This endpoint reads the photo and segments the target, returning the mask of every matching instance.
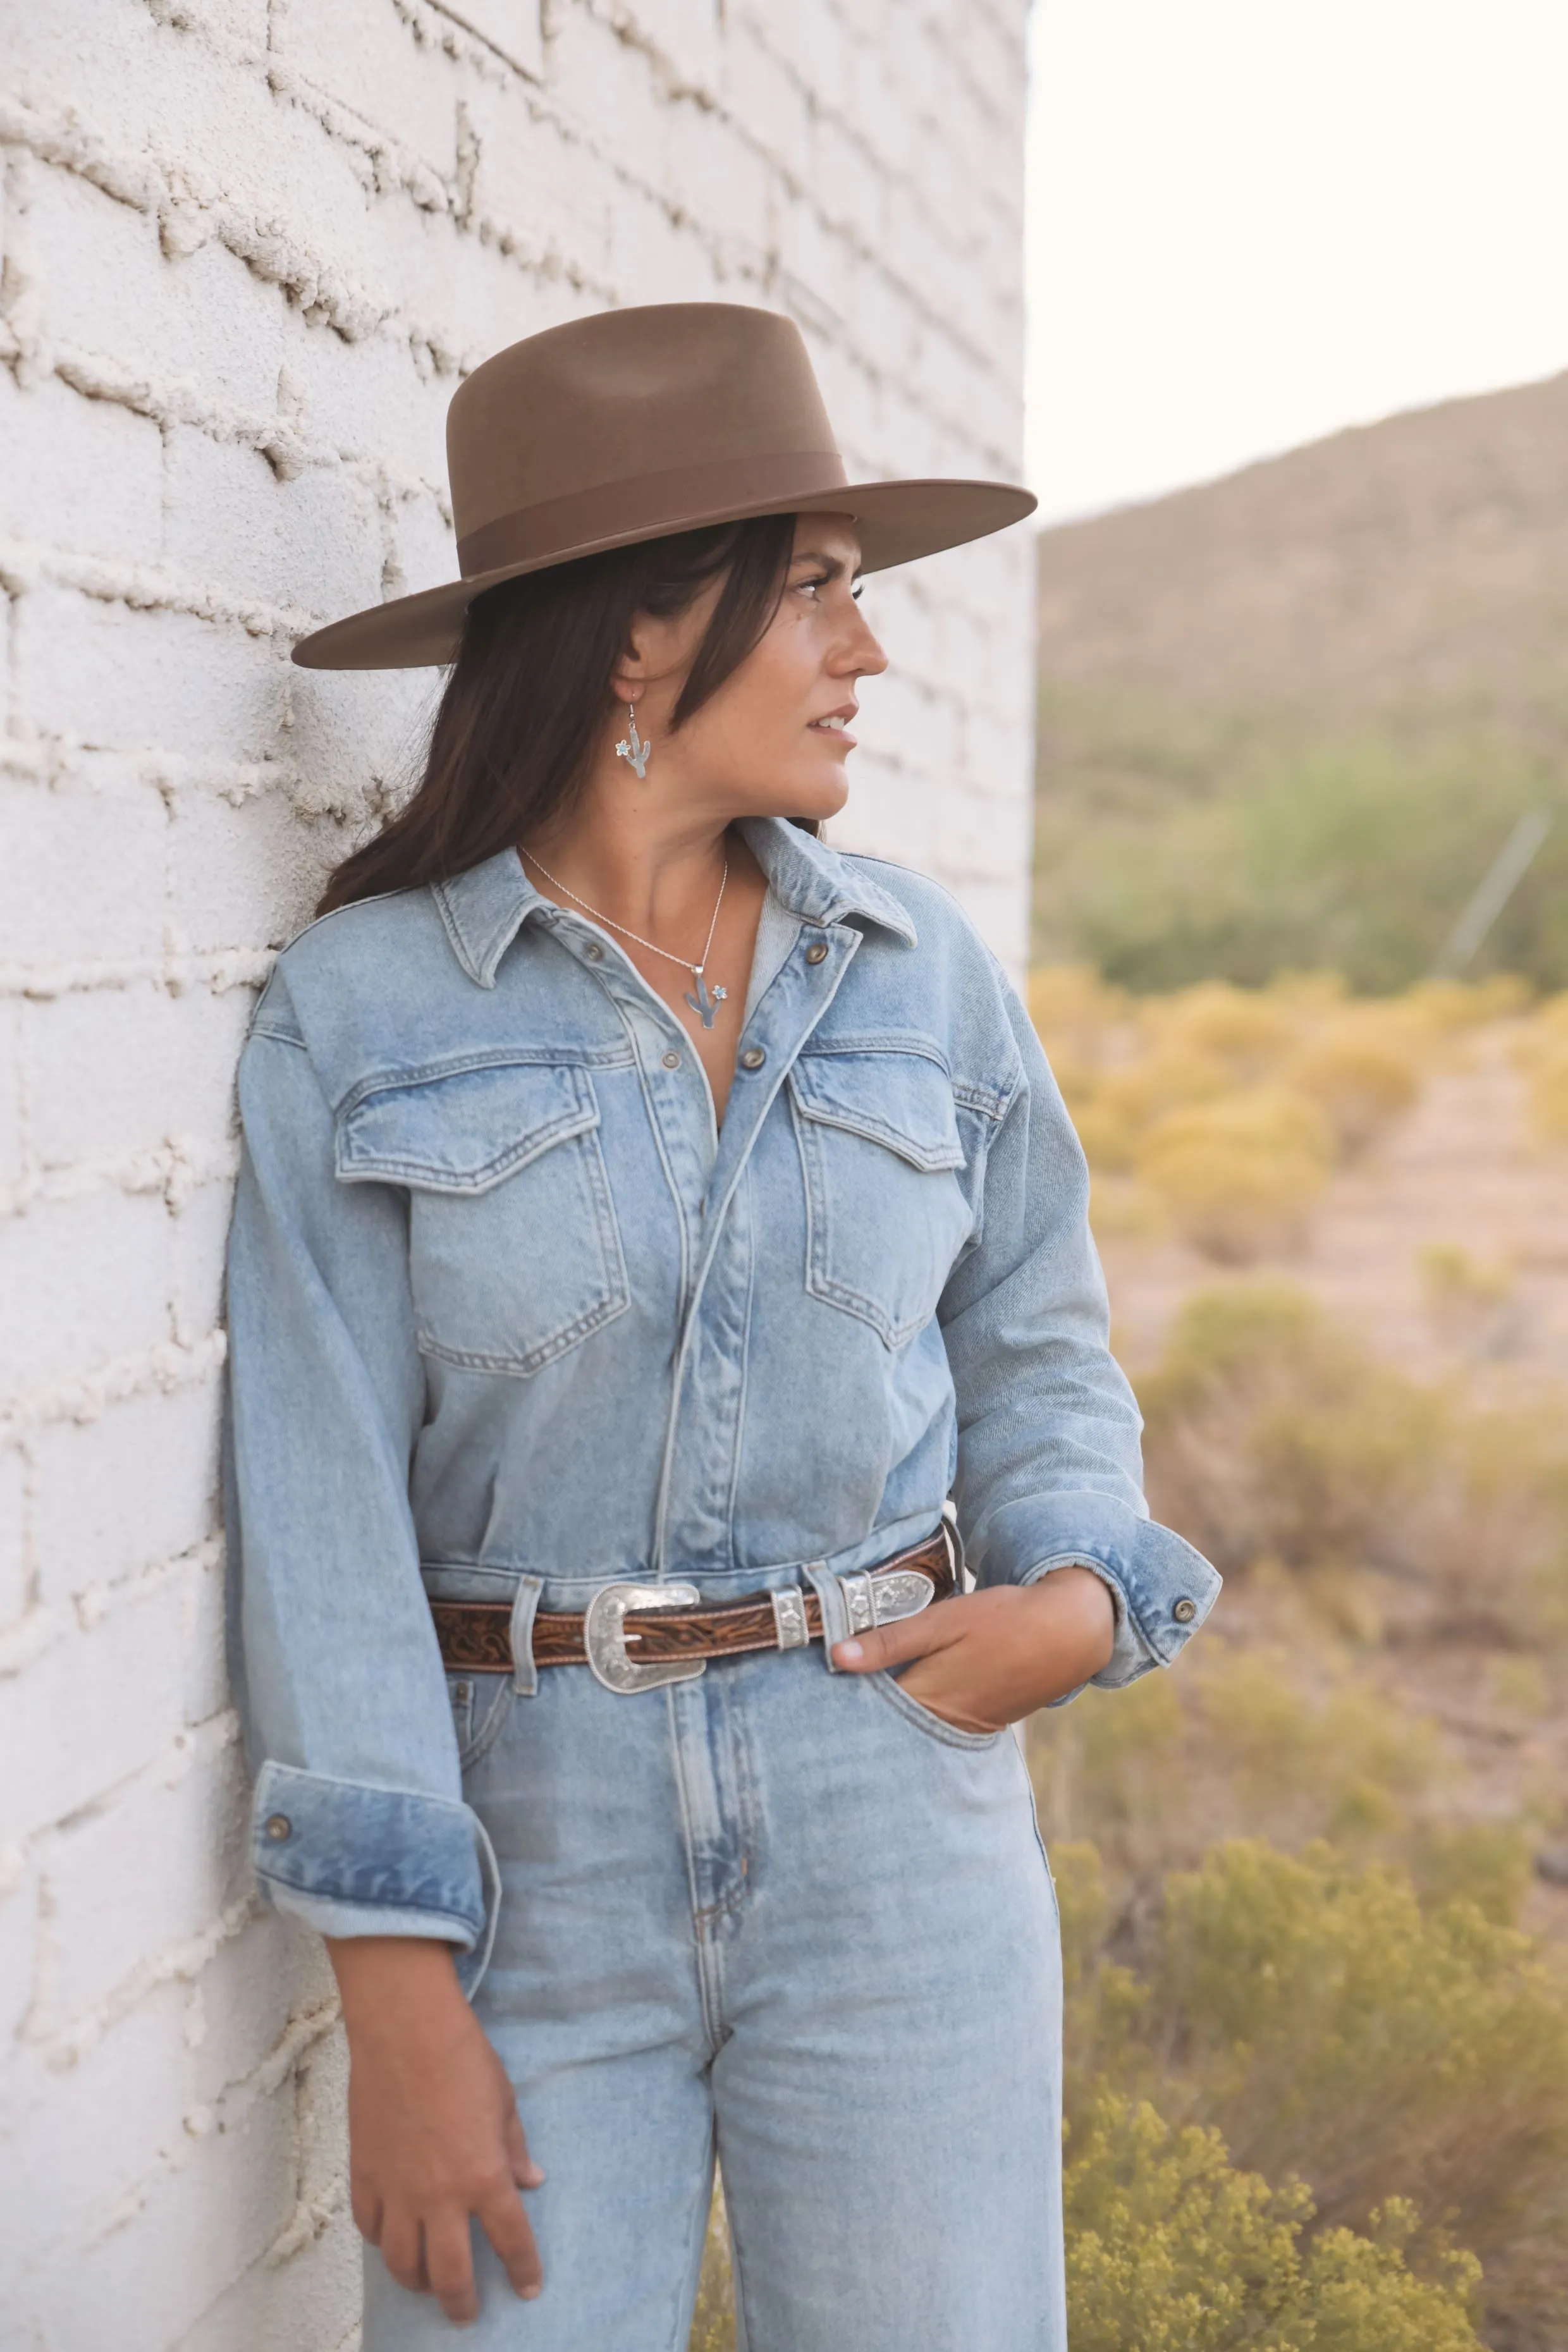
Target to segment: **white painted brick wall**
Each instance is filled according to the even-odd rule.
[[[428,706],[430,676],[330,677],[287,666],[293,631],[452,571],[442,424],[461,372],[516,337],[611,302],[722,297],[787,309],[804,324],[851,463],[877,472],[1011,473],[1018,461],[1024,0],[0,0],[0,575],[5,707],[0,739],[0,2348],[16,2352],[324,2352],[354,2339],[358,2269],[342,2168],[342,2052],[320,1948],[256,1906],[244,1871],[241,1764],[222,1676],[214,1437],[223,1339],[216,1323],[234,1150],[231,1074],[257,986]],[[957,888],[1015,969],[1025,950],[1029,694],[1028,544],[1020,533],[874,583],[868,602],[897,667],[868,691],[856,801],[835,836],[930,867]]]

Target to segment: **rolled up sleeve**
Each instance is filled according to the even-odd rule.
[[[471,1993],[488,1963],[499,1895],[494,1857],[479,1820],[463,1801],[456,1732],[420,1566],[409,1496],[409,1464],[424,1415],[424,1377],[409,1289],[405,1197],[395,1186],[340,1183],[334,1171],[332,1117],[279,974],[273,977],[242,1058],[239,1081],[243,1146],[226,1279],[229,1348],[224,1449],[230,1666],[255,1783],[250,1851],[267,1898],[327,1936],[414,1935],[457,1946],[459,1977]]]
[[[1089,1230],[1088,1167],[1055,1080],[1022,1006],[1010,988],[1005,992],[1021,1067],[1016,1086],[987,1146],[979,1236],[949,1279],[939,1311],[958,1402],[958,1450],[953,1495],[967,1561],[981,1584],[1030,1584],[1062,1566],[1087,1566],[1110,1587],[1118,1618],[1114,1651],[1094,1683],[1118,1688],[1173,1660],[1207,1615],[1221,1587],[1219,1574],[1188,1542],[1151,1518],[1142,1488],[1141,1416],[1130,1385],[1110,1350],[1107,1290]]]

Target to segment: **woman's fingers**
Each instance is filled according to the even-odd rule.
[[[479,2307],[473,2270],[471,2232],[467,2212],[449,2206],[426,2221],[424,2231],[425,2271],[428,2284],[449,2323],[467,2325],[478,2316]]]
[[[942,1650],[964,1635],[966,1599],[955,1596],[931,1605],[915,1616],[868,1631],[852,1639],[836,1644],[833,1651],[834,1664],[848,1671],[878,1671]]]
[[[477,2215],[518,2296],[532,2300],[542,2291],[542,2269],[531,2227],[516,2188],[510,2180],[497,2183],[476,2205]]]
[[[381,2255],[387,2270],[399,2285],[415,2294],[426,2291],[427,2284],[423,2261],[422,2234],[417,2214],[403,2210],[384,2213],[379,2241]]]
[[[531,2157],[521,2119],[514,2105],[504,2126],[504,2143],[513,2179],[519,2188],[532,2189],[542,2185],[545,2175]]]
[[[379,2245],[383,2221],[383,2207],[380,2196],[372,2187],[351,2169],[351,2211],[356,2228],[363,2239],[373,2246]]]

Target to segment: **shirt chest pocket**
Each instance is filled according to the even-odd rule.
[[[600,1138],[600,1111],[590,1074],[572,1064],[511,1063],[474,1066],[400,1079],[364,1094],[338,1116],[336,1171],[342,1180],[391,1181],[408,1192],[411,1282],[421,1350],[458,1366],[526,1378],[568,1351],[627,1308],[630,1295]]]
[[[880,1049],[812,1052],[800,1057],[790,1072],[792,1108],[805,1178],[806,1201],[806,1288],[811,1295],[871,1325],[889,1349],[899,1347],[931,1318],[954,1261],[973,1231],[973,1214],[957,1173],[966,1164],[950,1079],[941,1064],[918,1052]]]

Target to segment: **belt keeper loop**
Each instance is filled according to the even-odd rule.
[[[510,1618],[510,1636],[513,1662],[513,1688],[518,1695],[531,1697],[537,1695],[538,1671],[532,1650],[532,1628],[543,1587],[543,1578],[527,1573],[520,1578]]]
[[[839,1577],[823,1562],[805,1564],[802,1571],[818,1598],[822,1613],[824,1658],[829,1672],[840,1672],[834,1662],[832,1653],[836,1643],[850,1638],[850,1623],[847,1604]]]
[[[976,1589],[976,1580],[967,1563],[963,1542],[957,1517],[956,1507],[950,1496],[944,1504],[942,1527],[946,1538],[950,1561],[953,1572],[955,1594],[964,1594]]]

